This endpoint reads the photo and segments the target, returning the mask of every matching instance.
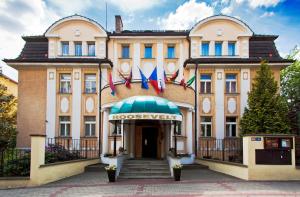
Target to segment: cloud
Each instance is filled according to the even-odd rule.
[[[165,0],[110,0],[108,3],[113,5],[117,7],[124,12],[131,12],[145,10],[152,8],[159,5],[163,5],[161,4],[164,3]]]
[[[233,10],[233,6],[229,6],[224,8],[221,10],[221,13],[225,15],[230,15],[231,14]]]
[[[158,20],[158,26],[159,26],[165,29],[174,29],[172,30],[186,29],[190,28],[199,21],[214,14],[214,9],[208,5],[204,2],[199,2],[199,3],[194,0],[191,0],[181,5],[177,8],[175,12],[171,12],[167,17],[162,19],[160,17]]]
[[[54,9],[60,14],[65,16],[67,15],[71,15],[76,14],[74,13],[80,14],[85,11],[95,6],[100,7],[99,5],[101,2],[89,0],[72,0],[71,2],[67,0],[52,0],[46,5],[48,6],[53,9]],[[102,2],[103,6],[104,4],[104,2]]]
[[[248,3],[251,8],[266,7],[274,7],[281,1],[279,0],[248,0]]]
[[[275,15],[275,14],[272,10],[271,12],[267,12],[263,13],[260,17],[262,18],[267,17],[271,17]]]

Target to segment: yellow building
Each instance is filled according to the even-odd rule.
[[[235,137],[239,135],[238,123],[247,104],[248,93],[251,88],[251,83],[262,60],[266,60],[274,73],[275,79],[279,81],[280,70],[291,64],[291,61],[281,58],[273,41],[279,36],[255,34],[247,24],[237,18],[221,15],[213,16],[198,22],[192,29],[184,31],[135,31],[123,30],[121,17],[116,15],[116,30],[108,33],[97,21],[78,15],[73,15],[54,22],[41,36],[29,36],[23,37],[26,43],[19,57],[15,59],[6,59],[5,63],[19,70],[18,138],[17,143],[19,147],[28,147],[30,143],[30,134],[45,134],[50,138],[60,137],[74,139],[95,139],[99,142],[102,155],[114,152],[113,134],[117,135],[116,149],[123,147],[128,155],[133,158],[151,157],[160,159],[166,157],[170,148],[176,147],[178,153],[189,154],[192,163],[199,146],[200,137],[205,137],[221,139],[228,137]],[[131,79],[131,87],[127,88],[123,78]],[[165,83],[165,77],[172,78],[174,79]],[[148,81],[152,75],[153,85]],[[185,85],[189,79],[190,83],[187,88]],[[149,88],[144,87],[148,84]]]
[[[17,98],[18,96],[18,82],[14,80],[6,75],[1,71],[0,72],[0,83],[7,87],[8,94],[9,93],[13,95]]]

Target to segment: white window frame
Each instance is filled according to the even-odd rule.
[[[69,56],[70,52],[70,43],[67,41],[61,41],[61,56]],[[64,54],[63,46],[66,45],[68,46],[68,53],[66,54]]]
[[[204,126],[204,131],[201,130],[201,131],[203,135],[200,136],[204,137],[212,137],[212,117],[210,116],[201,116],[200,119],[201,123],[200,121],[200,127],[201,129],[203,124]],[[207,125],[210,125],[211,131],[211,135],[209,136],[207,134]],[[202,117],[205,118],[210,118],[210,122],[202,122]]]
[[[85,130],[85,136],[92,137],[96,135],[96,118],[95,116],[85,116],[84,119],[84,123],[85,127],[84,126]],[[85,119],[87,117],[94,117],[95,119],[94,121],[88,120],[87,122]],[[95,125],[94,129],[95,127],[95,132],[93,133],[95,133],[93,136],[92,133],[92,125]],[[89,129],[88,134],[90,135],[86,135],[87,133],[86,129],[86,125],[89,125]]]
[[[213,93],[212,92],[212,79],[206,79],[201,79],[201,75],[211,75],[209,76],[212,78],[212,74],[206,73],[208,74],[204,73],[201,73],[203,74],[200,74],[200,93],[205,94]],[[207,92],[207,82],[210,82],[210,92]],[[204,92],[201,92],[201,83],[204,83]]]
[[[87,52],[88,56],[89,56],[93,57],[96,56],[96,47],[95,42],[88,42],[87,45]],[[90,53],[90,47],[93,46],[94,46],[94,54],[90,54],[89,51]]]
[[[97,84],[96,80],[97,82],[97,77],[95,73],[86,73],[84,76],[84,89],[85,93],[96,93],[97,91]],[[93,75],[95,76],[95,80],[89,79],[88,79],[85,77],[89,75]],[[95,86],[96,88],[94,92],[92,86],[93,82],[95,83]],[[88,89],[86,85],[86,84],[89,83],[90,87]],[[89,89],[89,91],[86,90]]]
[[[225,129],[225,136],[228,137],[236,137],[237,135],[237,117],[229,117],[231,116],[227,117],[229,116],[225,117],[226,122]],[[235,128],[235,136],[232,135],[232,125],[236,125]],[[227,118],[235,118],[235,122],[227,122]],[[229,125],[229,135],[227,135],[227,125]]]
[[[69,116],[60,116],[59,119],[60,119],[59,121],[60,125],[59,130],[60,128],[60,136],[65,137],[69,137],[71,132],[71,117]],[[69,121],[63,120],[62,122],[61,118],[63,117],[69,117]],[[69,135],[67,135],[67,125],[69,125],[70,131],[69,130]],[[61,126],[62,124],[66,125],[63,127],[65,128],[64,131],[61,130]],[[63,136],[62,133],[63,132]]]
[[[224,76],[226,77],[225,82],[225,89],[226,93],[233,93],[237,93],[237,74],[231,73],[233,74],[228,73],[228,75],[235,75],[235,79],[227,79],[227,74]],[[232,87],[231,89],[232,85],[233,82],[235,82],[235,90],[236,91],[232,92]],[[229,89],[228,89],[229,91],[227,92],[227,82],[229,82]]]
[[[59,86],[60,85],[59,89],[61,90],[58,92],[63,93],[71,93],[72,85],[71,83],[72,77],[70,73],[60,73],[59,78],[60,82]],[[64,86],[61,86],[65,83],[69,84],[68,85],[67,87],[71,87],[66,92],[62,91],[62,87]],[[70,79],[62,79],[62,75],[69,75],[70,77]]]

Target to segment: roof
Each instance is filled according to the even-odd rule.
[[[159,113],[168,114],[181,115],[180,111],[177,105],[176,105],[172,102],[164,98],[159,97],[155,96],[133,96],[120,101],[114,105],[111,109],[111,110],[110,114],[116,114],[137,113]]]
[[[179,31],[173,30],[125,30],[120,33],[114,32],[107,34],[110,36],[188,36],[189,32],[188,30]]]

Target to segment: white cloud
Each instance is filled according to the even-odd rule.
[[[199,2],[199,3],[194,0],[191,0],[181,5],[177,8],[175,12],[171,12],[167,17],[162,19],[158,19],[158,25],[163,29],[174,29],[172,30],[186,29],[190,28],[200,20],[210,16],[213,15],[214,11],[213,8],[208,5],[204,2]]]
[[[233,6],[229,6],[224,8],[221,10],[221,13],[225,15],[230,15],[231,14],[233,10]]]
[[[251,8],[264,7],[274,7],[281,1],[279,0],[248,0],[248,3]]]
[[[152,8],[159,5],[163,5],[161,4],[164,3],[164,0],[111,0],[107,3],[109,3],[117,7],[124,12],[131,12],[145,10]]]
[[[267,17],[271,17],[275,15],[276,14],[272,11],[270,12],[264,12],[260,17],[262,18]]]
[[[49,2],[49,6],[53,7],[55,9],[61,14],[65,16],[68,15],[72,15],[76,13],[78,14],[100,3],[100,2],[89,0],[72,0],[71,2],[67,0],[52,0],[50,1]]]

